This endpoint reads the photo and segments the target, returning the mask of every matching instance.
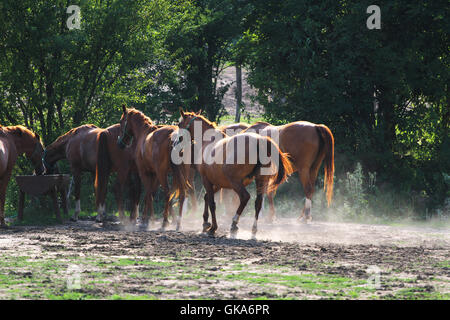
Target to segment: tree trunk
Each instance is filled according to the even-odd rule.
[[[236,89],[235,93],[236,101],[236,107],[235,122],[238,123],[240,122],[241,113],[242,97],[242,72],[241,67],[240,65],[236,65]]]

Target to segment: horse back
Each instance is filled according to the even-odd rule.
[[[321,141],[316,129],[316,125],[312,123],[304,121],[299,121],[284,125],[279,127],[279,141],[280,149],[284,152],[289,153],[290,158],[297,168],[304,166],[311,166],[314,162],[319,152]]]
[[[80,169],[95,172],[96,168],[97,156],[97,139],[99,134],[104,130],[92,125],[87,125],[79,127],[74,131],[72,136],[68,139],[66,149],[66,156],[71,165],[79,167]]]

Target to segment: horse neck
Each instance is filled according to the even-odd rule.
[[[225,132],[224,132],[218,128],[213,125],[206,122],[207,121],[202,120],[202,133],[201,131],[202,137],[202,147],[203,149],[207,146],[212,143],[214,144],[223,139],[224,138],[228,137]],[[213,129],[217,135],[220,135],[221,137],[220,139],[216,139],[212,141],[203,141],[203,136],[205,132],[206,131],[211,129]],[[192,137],[195,138],[195,133],[191,132]],[[194,131],[195,126],[192,126],[192,131]]]
[[[22,132],[22,135],[20,136],[17,135],[16,132],[11,132],[11,136],[14,144],[19,155],[25,153],[30,155],[33,151],[35,147],[34,138],[30,133],[26,132]]]
[[[141,136],[146,136],[153,131],[157,129],[157,126],[154,125],[149,123],[143,118],[137,116],[133,116],[130,120],[131,120],[129,123],[130,127],[130,131],[131,131],[133,136],[137,139]]]
[[[58,139],[54,142],[45,148],[45,152],[47,161],[53,163],[66,157],[65,152],[66,146],[69,140],[69,137],[64,137]]]

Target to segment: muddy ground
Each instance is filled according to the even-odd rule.
[[[184,219],[183,232],[169,231],[159,232],[160,220],[148,230],[131,230],[114,223],[103,226],[91,220],[87,220],[46,227],[18,226],[0,231],[0,299],[239,299],[450,299],[450,231],[445,229],[317,222],[306,225],[298,224],[295,219],[280,219],[273,224],[260,222],[258,240],[250,240],[251,217],[242,217],[238,239],[228,238],[229,220],[222,216],[218,235],[213,238],[200,233],[201,221]]]

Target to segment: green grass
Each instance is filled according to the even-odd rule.
[[[133,258],[94,256],[67,256],[59,258],[49,257],[34,258],[29,255],[12,256],[3,253],[0,257],[0,299],[63,299],[68,300],[91,299],[166,299],[195,296],[195,300],[202,297],[194,294],[207,289],[215,283],[222,283],[238,292],[247,291],[251,299],[291,299],[314,298],[337,299],[450,299],[450,295],[431,286],[419,286],[415,279],[409,278],[392,277],[383,279],[383,285],[397,290],[387,293],[368,287],[365,279],[354,279],[337,275],[327,274],[301,273],[287,266],[244,264],[237,262],[219,266],[220,270],[215,271],[209,270],[210,260],[200,260],[194,265],[171,259],[155,261],[150,258]],[[67,289],[67,267],[73,264],[81,268],[81,288],[77,290]],[[448,265],[448,260],[439,264],[444,267]],[[398,289],[398,283],[404,284],[404,288]],[[215,297],[206,295],[205,299],[214,299]],[[211,284],[201,285],[206,279]],[[165,284],[162,280],[168,280],[170,285]],[[134,284],[130,288],[125,285]]]
[[[450,293],[441,293],[434,290],[434,288],[424,287],[413,287],[411,288],[399,289],[396,293],[390,296],[386,297],[387,299],[404,300],[450,300]]]

